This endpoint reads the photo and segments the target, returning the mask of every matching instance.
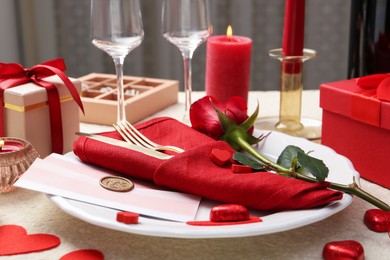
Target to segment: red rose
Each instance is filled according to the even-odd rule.
[[[201,99],[193,103],[190,108],[190,120],[193,128],[217,140],[225,134],[223,130],[217,114],[215,110],[212,105],[212,103],[221,111],[222,111],[231,119],[237,124],[239,125],[245,121],[248,117],[247,112],[247,106],[245,101],[241,96],[236,96],[229,98],[224,104],[213,97],[206,96]],[[252,127],[251,131],[254,129]]]

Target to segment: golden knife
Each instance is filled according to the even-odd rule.
[[[76,135],[85,136],[92,139],[109,144],[121,147],[135,151],[142,153],[149,156],[163,160],[166,160],[172,158],[172,156],[167,154],[166,154],[153,150],[143,147],[132,144],[112,138],[100,135],[81,132],[76,132]]]

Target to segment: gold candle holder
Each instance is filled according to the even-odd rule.
[[[28,141],[18,138],[8,137],[0,138],[0,193],[10,192],[16,188],[13,185],[16,180],[24,173],[35,160],[39,155],[38,153]]]
[[[260,118],[256,123],[256,128],[267,130],[273,130],[283,132],[290,135],[302,137],[312,140],[319,139],[321,136],[321,121],[313,119],[301,118],[302,93],[303,89],[302,79],[303,71],[303,63],[308,60],[315,57],[317,54],[315,50],[304,49],[302,56],[284,56],[282,53],[282,49],[274,49],[269,51],[269,56],[280,61],[281,65],[280,82],[280,106],[279,117],[274,117]]]

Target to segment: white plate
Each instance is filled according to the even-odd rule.
[[[169,221],[141,216],[137,225],[127,225],[116,221],[116,210],[98,206],[57,196],[48,196],[61,209],[71,215],[92,224],[112,229],[130,233],[153,236],[165,237],[188,238],[209,238],[236,237],[260,235],[284,231],[300,227],[320,221],[344,209],[352,202],[352,196],[345,194],[342,199],[324,207],[306,210],[299,210],[270,213],[255,211],[251,212],[252,215],[256,215],[261,217],[263,221],[258,223],[226,226],[190,226],[183,223]],[[258,149],[265,155],[274,160],[287,145],[297,145],[305,151],[314,151],[310,154],[315,157],[323,160],[330,170],[327,180],[343,184],[352,184],[354,176],[359,183],[359,175],[355,170],[351,162],[328,147],[308,141],[305,139],[289,136],[278,132],[273,132],[262,144]],[[207,220],[211,207],[219,203],[203,200],[196,218],[197,220]],[[257,134],[262,132],[256,131]]]

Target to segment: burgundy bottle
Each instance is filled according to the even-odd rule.
[[[350,38],[349,47],[348,79],[376,73],[386,73],[390,72],[390,1],[386,0],[353,0],[351,4]]]

